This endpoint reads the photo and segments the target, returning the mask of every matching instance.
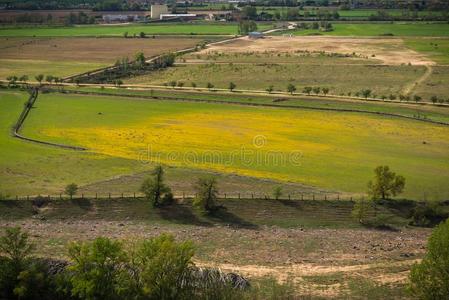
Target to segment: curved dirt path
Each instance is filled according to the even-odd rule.
[[[406,86],[403,90],[403,94],[408,95],[410,95],[416,88],[418,86],[428,79],[431,75],[432,75],[433,71],[432,65],[428,64],[426,66],[425,64],[426,70],[426,71],[422,76],[412,83]]]

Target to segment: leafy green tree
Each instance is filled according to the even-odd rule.
[[[198,85],[194,82],[191,82],[191,87],[195,89],[197,86]]]
[[[282,187],[280,186],[276,186],[273,190],[273,195],[274,199],[279,200],[283,194]]]
[[[370,96],[372,92],[370,89],[365,89],[361,91],[362,96],[366,99],[369,97],[370,97]]]
[[[205,178],[200,178],[197,182],[195,186],[195,190],[197,195],[193,202],[194,206],[195,206],[203,211],[208,213],[212,212],[217,208],[215,203],[218,198],[218,193],[217,182],[214,177],[203,177]]]
[[[0,299],[12,299],[17,298],[18,294],[15,290],[20,282],[19,276],[29,265],[29,258],[35,248],[33,244],[29,242],[27,233],[22,232],[20,228],[17,227],[13,228],[6,228],[3,235],[0,238],[0,285]]]
[[[288,84],[287,89],[287,91],[291,94],[292,94],[296,91],[296,87],[292,84],[290,84],[292,83]]]
[[[207,87],[209,91],[214,88],[214,85],[212,83],[208,82],[206,87]]]
[[[410,290],[417,299],[427,299],[431,300],[438,299],[449,299],[449,219],[448,219],[433,230],[427,244],[427,253],[421,262],[413,266],[409,276],[410,282],[409,286]]]
[[[272,86],[271,84],[266,90],[267,92],[271,94],[273,92],[274,88],[273,84]]]
[[[438,97],[436,96],[432,96],[431,99],[432,103],[434,103],[434,104],[438,102]]]
[[[236,88],[236,84],[232,82],[230,82],[229,85],[229,87],[228,87],[231,92]]]
[[[329,93],[329,88],[325,87],[323,87],[322,90],[323,94],[326,95]]]
[[[54,77],[51,75],[47,75],[45,79],[46,81],[47,82],[51,84],[53,81]]]
[[[142,293],[143,299],[187,299],[194,296],[193,278],[191,278],[193,265],[192,258],[194,254],[194,249],[192,243],[188,241],[177,243],[172,235],[163,234],[159,236],[145,241],[138,247],[133,263],[132,269],[137,271],[139,278],[137,285]]]
[[[180,82],[177,83],[177,86],[182,88],[184,85],[184,83],[180,81]]]
[[[162,166],[157,166],[152,172],[150,177],[144,180],[141,186],[140,191],[145,194],[146,199],[150,201],[153,207],[156,207],[162,204],[170,204],[173,200],[173,196],[170,189],[164,182],[164,171]]]
[[[361,224],[366,224],[367,219],[370,214],[374,211],[374,205],[373,201],[371,201],[363,199],[358,199],[355,203],[351,212],[352,217],[356,220]]]
[[[310,94],[312,91],[312,87],[307,86],[303,88],[303,93],[305,93],[309,95],[310,95]]]
[[[144,67],[146,63],[146,59],[144,53],[142,52],[137,52],[135,56],[135,63],[138,68],[142,68]]]
[[[70,197],[72,199],[75,194],[76,196],[76,194],[78,190],[78,186],[74,183],[70,183],[72,184],[68,184],[65,188],[64,193]]]
[[[146,36],[145,32],[140,32],[139,35],[140,38],[145,38]]]
[[[169,82],[169,86],[171,86],[173,88],[175,88],[177,84],[177,82],[175,81],[171,81]]]
[[[19,79],[19,81],[23,82],[25,85],[29,79],[28,75],[22,75]]]
[[[8,82],[8,86],[15,86],[16,82],[18,79],[18,77],[16,76],[8,76],[7,78]]]
[[[391,196],[395,196],[403,192],[405,185],[405,178],[391,171],[388,166],[379,166],[374,170],[375,176],[373,181],[369,181],[368,185],[369,193],[373,199],[386,199]]]
[[[420,102],[422,99],[423,98],[417,95],[414,95],[413,98],[415,102]]]
[[[315,94],[319,94],[321,90],[321,88],[319,87],[313,87],[313,91]]]
[[[38,81],[41,86],[41,84],[44,78],[44,75],[42,74],[38,74],[40,75],[35,76],[36,81]]]
[[[70,275],[69,279],[71,287],[71,294],[81,299],[120,299],[121,283],[121,279],[123,275],[123,264],[126,260],[126,256],[120,243],[106,238],[100,237],[91,242],[75,242],[70,245],[68,253],[73,263],[68,268]]]

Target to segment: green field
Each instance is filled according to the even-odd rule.
[[[234,35],[238,33],[238,29],[236,24],[178,24],[165,25],[156,24],[144,25],[107,26],[99,25],[87,25],[68,27],[33,27],[11,28],[10,27],[0,28],[0,36],[7,37],[58,37],[75,36],[79,37],[102,36],[122,36],[126,32],[131,36],[143,32],[149,35]],[[260,25],[258,30],[263,30],[271,28],[269,25]]]
[[[176,166],[213,170],[226,173],[234,173],[255,177],[302,183],[326,189],[350,192],[365,192],[366,182],[372,177],[372,169],[379,164],[386,164],[407,178],[406,197],[421,198],[425,193],[428,199],[445,199],[449,191],[444,183],[448,180],[449,163],[447,157],[449,128],[420,122],[384,117],[356,114],[284,109],[243,107],[239,106],[197,103],[182,103],[167,101],[149,101],[91,96],[77,96],[54,94],[40,95],[36,108],[27,121],[24,132],[28,136],[46,140],[84,146],[90,149],[90,155],[135,161],[141,159],[143,152],[148,160],[156,160]],[[254,149],[253,139],[260,134],[266,138],[266,144],[260,149]],[[281,157],[267,163],[259,163],[258,155],[265,157],[273,153]],[[290,154],[295,154],[300,151],[300,163],[285,163]],[[234,149],[246,149],[252,151],[248,157],[235,156]],[[10,157],[7,162],[14,163],[22,160]],[[210,152],[218,156],[218,160],[211,160]],[[193,157],[185,157],[185,153],[193,153]],[[65,113],[70,107],[70,114]]]
[[[380,36],[384,35],[405,36],[427,36],[432,37],[445,36],[449,36],[449,24],[437,24],[415,23],[396,23],[392,24],[333,24],[334,30],[329,32],[323,32],[316,30],[306,29],[308,30],[299,30],[293,31],[293,35],[313,35],[317,34],[337,36]]]
[[[0,59],[0,78],[4,79],[10,76],[15,75],[19,77],[23,75],[28,75],[30,81],[35,81],[34,77],[40,74],[44,74],[61,77],[65,77],[82,73],[99,68],[106,67],[111,64],[88,62],[64,61],[31,60],[17,59]]]
[[[311,96],[309,97],[290,97],[284,94],[280,95],[273,94],[269,95],[244,95],[234,91],[231,96],[226,92],[215,91],[211,93],[198,90],[164,89],[140,90],[116,89],[107,89],[83,87],[66,87],[64,90],[94,93],[119,96],[132,96],[153,97],[163,99],[178,99],[196,101],[203,101],[207,102],[216,101],[240,104],[268,105],[285,106],[291,106],[300,108],[321,109],[350,110],[354,110],[362,112],[379,113],[385,113],[414,118],[425,118],[426,120],[449,123],[449,108],[426,105],[418,105],[406,103],[401,104],[375,101],[345,100],[344,98],[334,99],[329,99]],[[284,101],[275,101],[281,99]]]
[[[434,61],[439,64],[449,64],[449,38],[428,38],[422,37],[424,38],[405,38],[404,41],[406,46],[416,51],[420,52],[424,54]]]

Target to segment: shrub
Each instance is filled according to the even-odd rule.
[[[434,229],[428,241],[427,248],[427,252],[421,263],[413,265],[410,275],[410,282],[409,287],[414,296],[420,299],[449,299],[449,220],[447,220]]]
[[[173,201],[173,195],[170,188],[164,183],[164,171],[161,166],[157,166],[152,172],[150,177],[144,180],[141,186],[140,191],[145,194],[146,199],[150,201],[153,207],[156,207],[162,204],[171,204]]]
[[[119,299],[121,288],[120,283],[124,272],[122,265],[125,261],[125,254],[120,243],[109,239],[100,237],[91,242],[86,242],[82,243],[76,242],[72,243],[69,247],[69,256],[74,263],[68,267],[70,274],[68,278],[72,295],[76,296],[82,299]]]
[[[199,179],[195,187],[196,193],[197,191],[197,196],[194,200],[193,205],[205,212],[210,212],[215,211],[216,207],[215,203],[218,197],[218,193],[217,182],[214,177],[205,177]]]
[[[72,183],[68,185],[65,188],[65,189],[64,193],[70,197],[71,199],[75,194],[76,196],[76,194],[78,190],[78,186],[74,183]]]

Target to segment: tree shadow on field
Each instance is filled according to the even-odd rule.
[[[214,221],[215,222],[223,223],[229,225],[233,225],[237,227],[249,229],[258,229],[258,225],[252,223],[245,220],[231,212],[230,212],[225,208],[221,208],[207,216],[209,219]]]
[[[157,212],[162,219],[175,223],[180,224],[202,226],[211,228],[212,224],[206,221],[202,220],[193,212],[192,207],[184,204],[174,204],[174,205],[158,208]]]
[[[287,200],[283,199],[285,200],[278,200],[276,201],[286,206],[300,210],[304,209],[303,208],[303,201],[295,200]]]

